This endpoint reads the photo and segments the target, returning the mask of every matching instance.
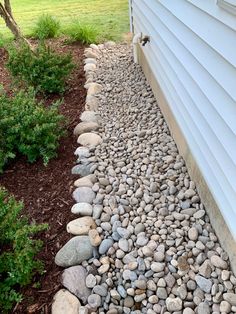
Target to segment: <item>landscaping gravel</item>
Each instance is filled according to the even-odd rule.
[[[139,66],[133,63],[131,48],[126,45],[107,45],[89,49],[85,54],[87,58],[96,58],[97,62],[91,61],[94,66],[85,68],[87,78],[99,85],[88,85],[89,95],[96,96],[99,106],[100,122],[100,130],[93,133],[100,136],[101,140],[97,141],[90,140],[90,133],[86,133],[86,144],[89,148],[91,156],[96,156],[94,172],[97,180],[90,189],[87,186],[85,196],[77,189],[74,197],[78,203],[85,202],[86,194],[92,194],[88,201],[94,207],[91,214],[97,227],[92,224],[82,224],[79,228],[83,228],[82,234],[89,234],[89,227],[97,231],[98,241],[94,243],[93,257],[81,263],[87,273],[85,281],[86,286],[92,290],[85,307],[96,313],[123,313],[127,314],[154,313],[236,313],[236,279],[230,268],[228,257],[219,243],[204,207],[198,195],[195,184],[189,176],[183,158],[179,155],[178,150],[151,90]],[[63,258],[69,255],[73,266],[78,256],[68,253],[68,246],[66,252],[61,249]],[[97,115],[90,112],[83,115],[88,123],[92,122]],[[84,244],[86,251],[91,256],[91,248]],[[60,257],[60,265],[67,263]],[[77,212],[85,213],[80,207]],[[84,166],[79,161],[78,166]]]

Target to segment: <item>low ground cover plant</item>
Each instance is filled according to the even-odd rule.
[[[29,162],[35,162],[39,157],[43,159],[44,164],[47,164],[50,159],[56,156],[60,138],[64,135],[65,119],[59,112],[59,102],[55,102],[49,107],[45,107],[43,103],[36,100],[34,90],[30,89],[26,91],[21,90],[11,97],[9,97],[2,89],[0,96],[0,172],[2,171],[5,164],[11,159],[16,157],[16,155],[20,153],[28,157]]]
[[[27,87],[32,86],[37,92],[41,92],[46,94],[59,93],[64,93],[66,86],[66,80],[74,67],[71,55],[62,55],[55,52],[49,47],[48,47],[42,42],[33,52],[28,45],[20,45],[19,47],[12,45],[8,47],[9,59],[8,57],[7,67],[15,81],[20,82]]]
[[[33,31],[32,36],[33,38],[42,40],[43,39],[55,38],[59,33],[60,29],[60,22],[54,17],[48,14],[43,14],[45,15],[40,16]]]
[[[9,195],[6,190],[0,187],[0,256],[0,304],[1,312],[6,312],[11,309],[15,302],[19,302],[22,298],[18,291],[18,288],[29,284],[36,273],[43,273],[43,265],[41,261],[35,259],[35,255],[39,252],[43,244],[40,240],[35,239],[35,235],[39,232],[47,229],[49,227],[45,224],[38,225],[34,223],[29,225],[27,218],[20,216],[24,204],[16,201],[14,197]]]
[[[69,26],[65,32],[65,33],[68,37],[67,41],[70,43],[79,42],[83,43],[81,44],[86,44],[97,43],[98,39],[98,32],[96,28],[93,25],[89,24],[85,24],[78,21],[74,21],[71,25],[70,28]]]

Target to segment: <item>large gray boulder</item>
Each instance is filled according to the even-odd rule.
[[[88,298],[91,293],[90,289],[86,286],[86,280],[87,272],[85,268],[81,266],[74,266],[64,270],[62,274],[62,283],[64,287],[68,289],[68,290],[79,298],[84,304],[86,303]]]
[[[93,248],[91,244],[88,236],[76,236],[71,239],[60,249],[56,255],[55,259],[55,263],[59,266],[64,267],[68,267],[80,264],[81,263],[86,260],[90,259],[93,255]]]

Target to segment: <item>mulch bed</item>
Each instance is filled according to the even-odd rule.
[[[73,184],[75,178],[71,173],[71,169],[75,163],[76,159],[74,153],[77,146],[76,140],[73,136],[73,130],[75,126],[79,121],[79,117],[84,108],[86,92],[83,87],[85,80],[82,66],[84,47],[80,45],[65,45],[62,40],[54,40],[49,42],[59,53],[71,53],[77,66],[68,82],[69,90],[63,95],[64,101],[60,108],[61,113],[65,115],[68,120],[68,133],[66,137],[61,140],[57,158],[50,161],[46,168],[40,161],[30,165],[23,156],[11,163],[0,177],[0,185],[3,186],[19,200],[23,201],[25,205],[23,213],[28,216],[31,222],[35,221],[38,223],[48,223],[50,228],[49,230],[40,234],[40,239],[44,241],[44,245],[43,249],[37,257],[45,263],[45,273],[41,276],[35,276],[34,281],[31,285],[21,290],[24,300],[16,306],[12,313],[22,314],[23,313],[50,313],[52,299],[55,293],[61,288],[60,277],[62,271],[54,262],[55,253],[68,241],[71,236],[66,231],[66,224],[75,217],[71,214],[70,209],[74,202],[72,198]],[[11,80],[4,66],[7,56],[5,50],[0,48],[0,82],[10,93]],[[59,98],[58,96],[50,96],[46,102],[49,103]]]

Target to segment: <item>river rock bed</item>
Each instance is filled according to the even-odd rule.
[[[75,236],[57,253],[55,261],[59,266],[67,267],[62,275],[62,283],[66,289],[61,290],[55,295],[52,310],[52,314],[65,313],[137,314],[172,313],[197,314],[220,313],[236,313],[236,279],[230,268],[228,257],[219,243],[204,207],[198,195],[195,184],[189,176],[183,158],[179,155],[178,150],[151,90],[140,67],[134,63],[130,46],[108,43],[99,46],[93,45],[85,51],[85,69],[87,81],[85,87],[88,91],[85,111],[74,133],[80,145],[74,154],[78,157],[77,165],[71,170],[75,177],[75,190],[72,195],[76,203],[71,210],[75,215],[75,220],[68,222],[67,231]]]

